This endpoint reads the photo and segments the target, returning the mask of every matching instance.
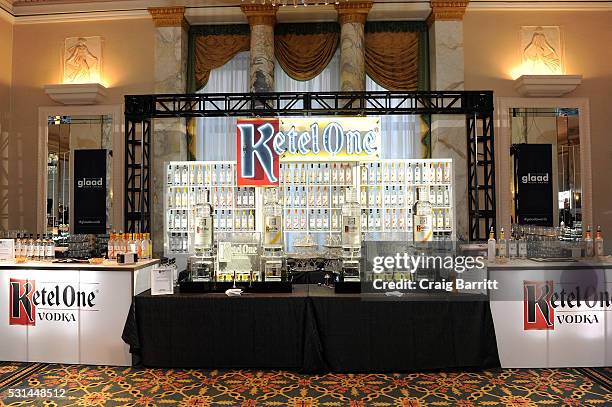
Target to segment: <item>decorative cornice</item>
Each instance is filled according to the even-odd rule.
[[[241,10],[246,16],[250,25],[252,26],[259,25],[263,25],[274,26],[276,22],[276,13],[279,7],[269,4],[241,4]]]
[[[188,24],[184,17],[185,11],[185,7],[181,6],[175,7],[152,7],[148,8],[149,13],[150,13],[156,27],[183,27],[188,28]]]
[[[434,21],[462,21],[466,8],[469,4],[469,0],[430,0],[432,11],[427,20],[427,22],[430,26]]]
[[[338,14],[338,20],[340,25],[347,23],[358,23],[365,24],[368,14],[373,5],[373,1],[349,1],[345,2],[334,4]]]

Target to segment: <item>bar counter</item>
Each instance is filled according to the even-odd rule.
[[[501,365],[508,368],[578,367],[612,366],[612,256],[606,256],[599,258],[584,258],[573,261],[537,261],[530,259],[519,259],[501,263],[490,263],[488,267],[489,279],[498,281],[500,289],[490,292],[491,308],[494,322]]]
[[[121,339],[124,322],[129,311],[133,296],[150,289],[150,272],[160,260],[147,260],[132,264],[118,264],[113,261],[106,261],[100,264],[31,261],[24,263],[0,262],[0,300],[0,321],[0,360],[9,361],[92,364],[130,366],[132,362],[127,345]]]

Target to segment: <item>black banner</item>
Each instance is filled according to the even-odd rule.
[[[515,169],[514,182],[516,194],[515,205],[517,221],[520,224],[527,224],[543,226],[553,226],[553,182],[552,161],[552,144],[515,144],[513,149]]]
[[[79,234],[106,234],[106,164],[107,150],[103,149],[87,149],[85,150],[74,150],[74,173],[73,189],[74,233]]]

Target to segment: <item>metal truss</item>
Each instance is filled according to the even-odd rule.
[[[479,115],[478,114],[466,115],[466,124],[468,152],[467,156],[468,176],[468,199],[469,231],[470,241],[486,240],[490,229],[496,230],[495,166],[494,157],[494,129],[492,112]]]
[[[150,230],[150,151],[152,119],[204,117],[244,117],[389,115],[425,115],[440,114],[465,116],[468,147],[468,179],[470,240],[484,240],[489,227],[495,225],[495,188],[493,142],[493,93],[489,91],[449,91],[417,92],[384,91],[380,92],[323,92],[303,93],[299,92],[251,93],[125,95],[125,135],[126,139],[125,170],[125,229],[129,232],[146,232]]]

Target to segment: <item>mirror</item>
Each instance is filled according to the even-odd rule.
[[[511,183],[512,199],[514,204],[511,210],[513,223],[532,226],[555,227],[563,226],[578,235],[582,235],[582,192],[581,179],[579,114],[577,109],[543,108],[510,108],[511,143]]]
[[[72,165],[74,149],[107,149],[109,155],[106,160],[106,183],[107,187],[106,200],[106,209],[107,227],[111,224],[112,204],[110,189],[110,177],[112,173],[112,160],[110,156],[112,147],[112,115],[82,115],[80,116],[49,116],[47,124],[48,128],[47,148],[48,146],[47,169],[46,226],[46,232],[55,234],[70,231],[73,217],[72,208],[72,180],[74,170]]]

